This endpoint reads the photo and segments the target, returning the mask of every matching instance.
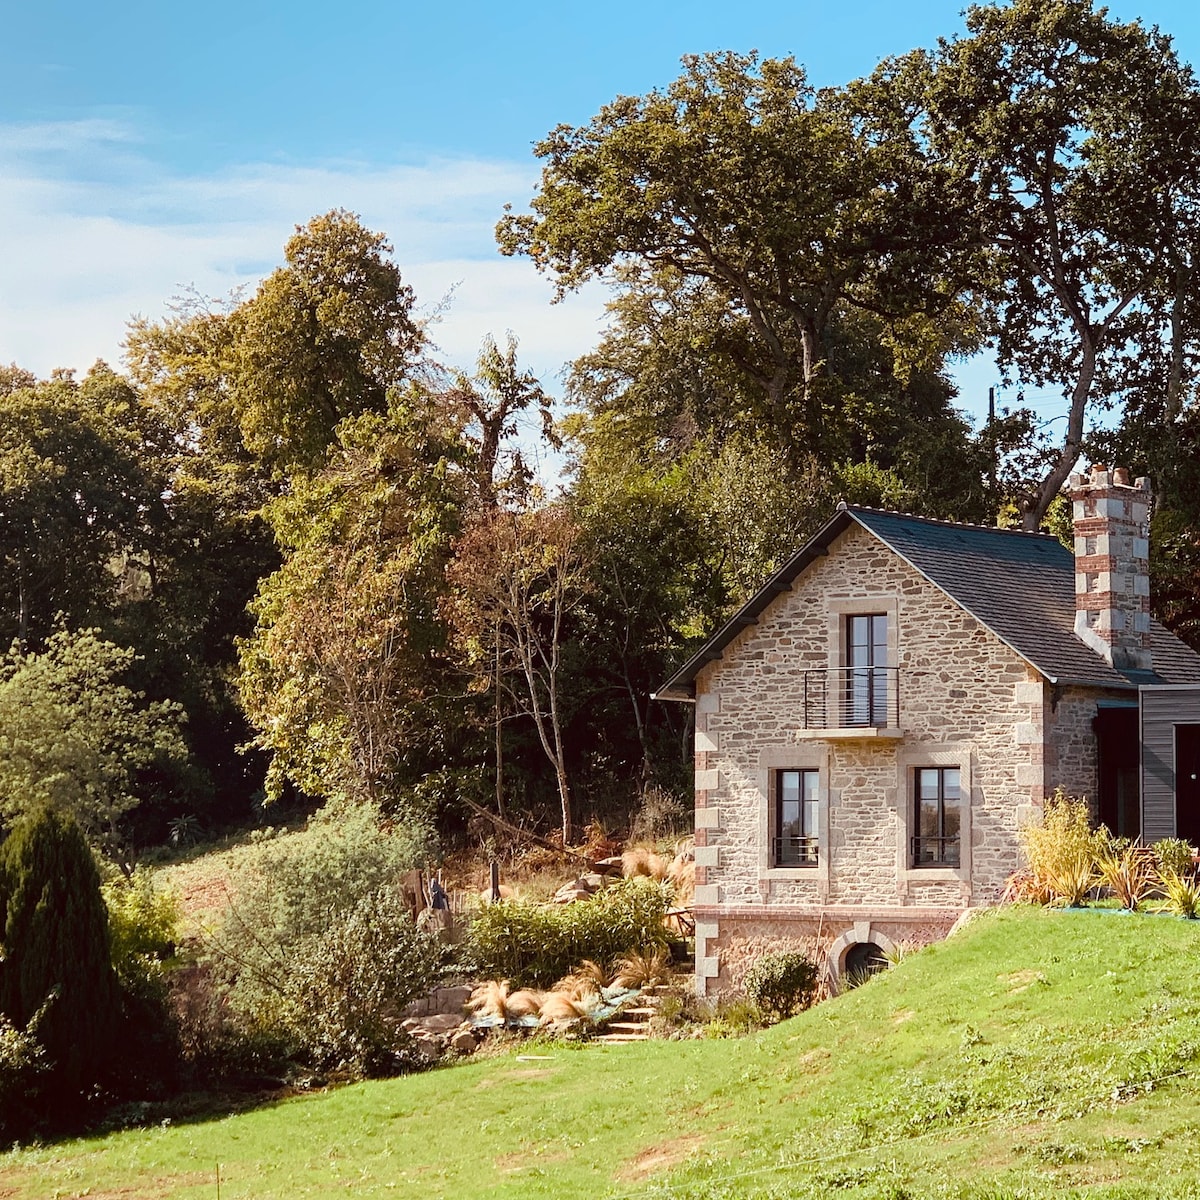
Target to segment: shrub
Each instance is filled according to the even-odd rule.
[[[150,873],[140,868],[130,877],[115,875],[101,886],[108,917],[112,966],[122,987],[138,994],[154,991],[163,974],[164,964],[174,955],[180,916],[178,900],[173,893],[157,888]]]
[[[1164,900],[1159,909],[1187,919],[1195,919],[1200,911],[1200,883],[1191,874],[1181,874],[1167,870],[1162,872],[1161,881],[1164,894]]]
[[[152,874],[140,869],[130,877],[115,875],[102,885],[102,893],[108,914],[112,964],[122,993],[123,1043],[119,1063],[122,1082],[144,1093],[170,1081],[181,1059],[180,1012],[171,1000],[168,977],[178,936],[179,906],[173,893],[156,888]]]
[[[47,1067],[45,1054],[36,1037],[37,1014],[26,1029],[19,1029],[6,1017],[0,1014],[0,1137],[11,1138],[24,1131],[34,1117],[37,1106],[37,1087]]]
[[[510,900],[482,908],[473,919],[469,945],[479,972],[527,985],[549,987],[588,959],[603,962],[633,950],[666,946],[668,933],[662,921],[670,905],[671,886],[644,877],[625,880],[606,887],[589,900],[562,905],[543,905]]]
[[[670,971],[670,955],[665,947],[647,947],[640,951],[632,951],[618,959],[615,965],[614,985],[624,988],[645,988],[667,983]]]
[[[1194,850],[1190,843],[1180,838],[1166,838],[1155,842],[1151,847],[1161,875],[1165,876],[1169,873],[1181,877],[1193,870],[1194,860]]]
[[[1099,877],[1126,909],[1136,912],[1141,903],[1159,883],[1154,854],[1148,848],[1135,844],[1100,854],[1097,865]]]
[[[233,1007],[248,1013],[260,1005],[270,1007],[283,992],[291,964],[302,944],[339,925],[366,898],[398,884],[403,875],[423,860],[430,850],[430,832],[423,826],[384,827],[378,809],[365,805],[318,812],[303,832],[263,845],[260,855],[242,865],[231,880],[232,901],[219,927],[206,933],[202,958],[230,983]]]
[[[744,977],[743,986],[747,998],[767,1023],[777,1022],[809,1007],[815,998],[819,982],[819,968],[805,954],[792,951],[779,951],[763,955],[752,964]]]
[[[70,1107],[80,1100],[83,1092],[102,1078],[110,1062],[120,1015],[119,989],[110,962],[109,933],[96,865],[77,823],[68,815],[44,808],[19,822],[0,848],[0,940],[5,956],[0,963],[0,1010],[17,1029],[27,1030],[37,1014],[37,1039],[45,1051],[50,1070],[45,1081],[47,1098],[56,1105]]]
[[[418,930],[399,891],[390,888],[364,897],[344,918],[304,943],[287,974],[282,996],[282,1019],[308,1060],[317,1068],[342,1070],[358,1076],[390,1073],[405,1062],[403,1050],[410,1040],[400,1025],[402,1008],[410,1001],[428,994],[442,979],[451,950],[434,935]]]
[[[1088,807],[1085,800],[1069,797],[1059,789],[1047,802],[1040,823],[1023,826],[1019,832],[1020,843],[1036,886],[1045,888],[1057,904],[1076,906],[1081,905],[1095,885],[1100,854],[1113,846],[1104,833],[1093,833],[1090,828]]]
[[[200,1060],[213,1055],[227,1063],[240,1054],[247,1067],[273,1054],[294,1054],[318,1069],[338,1068],[353,1074],[377,1074],[399,1064],[395,1051],[407,1038],[399,1029],[399,1009],[409,1000],[428,991],[440,977],[447,951],[430,937],[417,931],[400,893],[400,878],[429,852],[429,831],[421,825],[386,827],[372,806],[357,806],[319,812],[304,832],[266,845],[257,860],[244,866],[233,878],[234,898],[219,928],[206,935],[200,965],[217,979],[225,1025],[211,1026],[201,1005],[188,1028],[216,1041],[216,1047],[187,1046],[190,1057]]]

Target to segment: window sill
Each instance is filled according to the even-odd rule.
[[[904,732],[901,728],[891,727],[854,726],[819,729],[796,729],[793,734],[795,741],[838,740],[898,740],[903,738]]]
[[[803,865],[773,866],[766,868],[761,877],[765,879],[785,880],[790,879],[796,880],[814,878],[818,868],[818,863]]]
[[[913,882],[954,882],[968,879],[968,872],[960,866],[956,867],[937,864],[909,866],[905,872],[905,877]]]

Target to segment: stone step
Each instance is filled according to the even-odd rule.
[[[606,1031],[622,1034],[635,1033],[645,1033],[647,1029],[646,1023],[636,1022],[631,1022],[609,1021],[605,1027]]]
[[[595,1040],[601,1043],[608,1044],[622,1044],[650,1040],[649,1035],[644,1033],[624,1033],[606,1034],[599,1037]]]

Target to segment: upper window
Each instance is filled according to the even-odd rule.
[[[916,835],[912,837],[912,861],[914,866],[959,866],[962,805],[959,768],[951,767],[920,767],[915,769],[914,786]]]
[[[818,859],[817,823],[818,816],[819,772],[814,769],[786,769],[776,772],[775,786],[775,832],[773,843],[772,865],[778,867],[803,866],[816,866]]]
[[[887,632],[888,620],[886,614],[851,614],[846,616],[845,639],[845,678],[844,682],[842,724],[846,726],[886,726],[888,722],[888,657]]]

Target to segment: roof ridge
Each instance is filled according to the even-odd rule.
[[[848,504],[844,500],[837,505],[837,510],[851,512],[858,511],[902,518],[933,525],[976,530],[999,534],[1009,534],[1060,541],[1056,535],[1041,530],[1031,531],[1018,528],[1008,528],[963,521],[956,521],[896,510],[861,504]]]

